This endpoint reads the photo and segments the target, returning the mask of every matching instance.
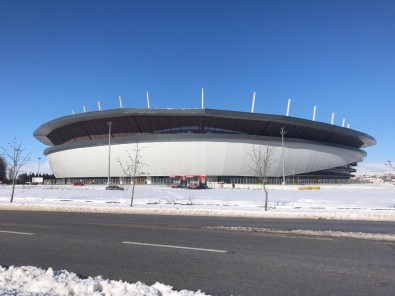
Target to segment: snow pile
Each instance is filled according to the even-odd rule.
[[[35,267],[30,266],[14,267],[5,268],[0,266],[0,295],[38,296],[51,295],[63,296],[74,295],[84,296],[85,295],[96,295],[94,296],[104,295],[108,296],[115,295],[119,296],[123,295],[134,296],[132,295],[145,296],[202,296],[207,294],[199,291],[195,292],[185,290],[179,291],[174,291],[172,287],[157,282],[152,287],[140,282],[132,284],[121,281],[116,281],[104,279],[100,276],[92,278],[80,279],[76,274],[63,270],[59,271],[55,271],[51,268],[45,270]]]

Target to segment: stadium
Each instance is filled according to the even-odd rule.
[[[271,164],[267,171],[268,183],[280,183],[284,175],[287,183],[306,180],[348,180],[352,175],[358,162],[362,162],[367,154],[362,149],[376,144],[376,140],[367,134],[348,128],[325,123],[288,116],[208,109],[144,109],[121,108],[109,110],[89,112],[62,117],[43,124],[34,133],[34,138],[49,146],[44,152],[48,159],[51,168],[59,182],[70,183],[80,180],[86,183],[106,183],[110,177],[112,183],[130,184],[130,178],[124,172],[121,166],[136,149],[137,144],[140,150],[139,155],[144,164],[138,182],[151,184],[168,183],[173,176],[205,176],[209,182],[255,183],[260,181],[252,169],[254,164],[250,154],[254,147],[269,147],[272,151]]]

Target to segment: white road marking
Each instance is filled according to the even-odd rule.
[[[190,250],[202,251],[211,252],[222,253],[226,253],[229,251],[223,250],[209,249],[201,248],[187,247],[181,246],[167,245],[157,244],[153,244],[137,242],[129,242],[125,241],[122,243],[127,244],[137,245],[148,246],[158,247],[171,248],[181,249]]]
[[[0,233],[5,233],[16,234],[29,235],[33,235],[34,233],[17,232],[11,231],[6,231],[0,230]]]

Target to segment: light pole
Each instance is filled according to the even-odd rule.
[[[107,186],[111,185],[110,184],[110,170],[111,152],[111,128],[114,123],[112,122],[108,122],[105,124],[107,124],[109,128],[108,139],[108,173]]]
[[[40,163],[41,157],[38,157],[38,171],[37,175],[38,173],[37,177],[39,177],[40,171]]]
[[[384,178],[384,182],[388,181],[387,180],[388,167],[389,167],[387,163],[385,163]]]
[[[294,177],[295,175],[295,171],[293,170],[289,171],[292,172],[292,176],[293,184],[295,183]]]
[[[282,184],[285,185],[285,168],[284,151],[284,135],[287,133],[284,129],[284,127],[281,127],[281,132],[280,132],[282,139],[282,165],[283,179]]]

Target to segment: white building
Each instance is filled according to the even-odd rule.
[[[57,178],[107,178],[109,159],[112,178],[125,177],[119,162],[125,162],[128,156],[127,151],[132,154],[138,142],[141,149],[141,159],[146,165],[143,170],[143,176],[149,179],[162,178],[174,175],[203,175],[213,179],[254,177],[252,160],[249,155],[254,146],[272,147],[273,157],[268,177],[282,177],[284,160],[284,175],[315,178],[349,178],[357,162],[362,162],[367,153],[360,149],[376,144],[376,139],[359,131],[330,124],[286,116],[206,109],[122,109],[83,113],[59,118],[41,125],[33,134],[41,142],[50,146],[43,152],[48,158],[52,170]],[[111,122],[111,149],[109,158],[109,122]],[[282,143],[281,128],[285,130],[283,147]],[[282,152],[284,146],[284,158]]]

